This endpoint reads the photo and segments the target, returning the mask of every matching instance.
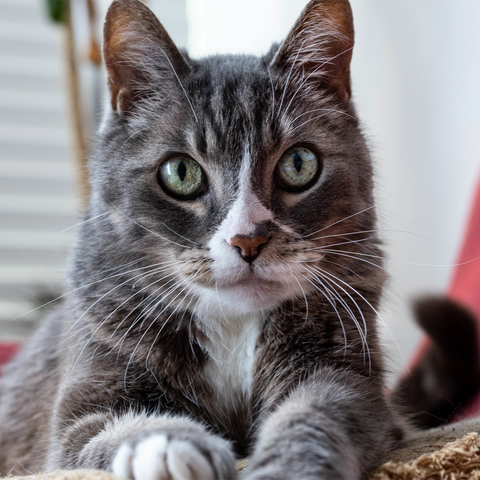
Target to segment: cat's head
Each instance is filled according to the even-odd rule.
[[[370,244],[375,223],[373,210],[371,161],[351,103],[350,66],[354,37],[351,10],[347,0],[312,0],[303,12],[285,41],[264,56],[214,56],[196,61],[178,50],[158,20],[140,0],[115,0],[110,7],[105,23],[104,56],[108,74],[111,100],[100,135],[99,149],[92,160],[93,214],[105,215],[122,250],[159,270],[144,281],[157,287],[160,282],[172,287],[166,295],[175,303],[180,300],[193,309],[211,303],[227,310],[246,312],[274,308],[289,299],[302,298],[343,278],[355,261],[353,253]],[[115,255],[114,247],[104,246],[106,255]]]

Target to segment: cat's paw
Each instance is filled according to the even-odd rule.
[[[134,440],[127,440],[120,447],[114,458],[112,465],[113,473],[117,476],[133,480],[232,480],[236,478],[233,456],[227,442],[210,436],[202,438],[190,439],[182,435],[177,436],[163,433],[151,433],[153,434]]]

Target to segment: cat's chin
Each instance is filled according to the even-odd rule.
[[[225,313],[249,313],[273,309],[292,296],[291,290],[281,282],[262,279],[253,275],[245,279],[232,283],[218,283],[216,288],[208,292],[204,292],[204,299],[211,297],[212,302],[220,304]]]

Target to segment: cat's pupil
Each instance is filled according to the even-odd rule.
[[[301,170],[303,161],[302,160],[301,156],[297,153],[295,153],[293,159],[294,166],[298,173]]]
[[[178,165],[177,172],[180,179],[183,182],[185,178],[186,174],[186,167],[183,161],[181,161]]]

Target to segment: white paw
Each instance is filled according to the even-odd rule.
[[[126,443],[122,444],[113,460],[112,469],[116,476],[134,480],[215,480],[215,475],[212,467],[207,459],[192,443],[185,440],[169,440],[166,435],[156,434],[143,439],[133,446]]]

